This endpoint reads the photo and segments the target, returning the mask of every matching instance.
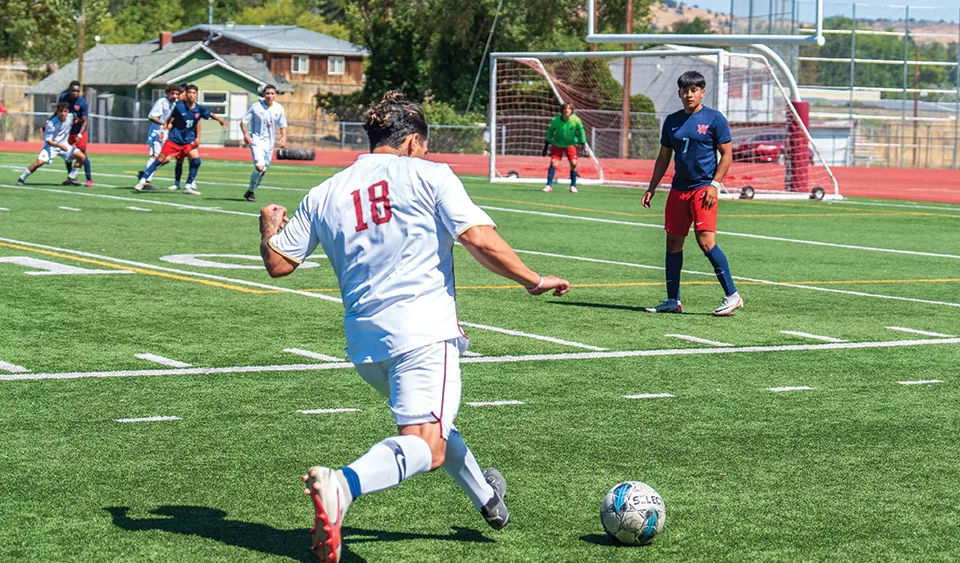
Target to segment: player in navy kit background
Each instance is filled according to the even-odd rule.
[[[90,188],[93,184],[91,170],[91,165],[87,151],[88,126],[88,103],[81,94],[81,83],[75,80],[69,84],[68,90],[60,95],[58,102],[68,104],[70,113],[74,115],[75,120],[71,129],[68,143],[78,149],[86,155],[82,163],[87,181],[85,185]],[[69,161],[65,163],[69,175],[62,185],[81,185],[75,179],[77,174],[74,170],[74,161]],[[81,166],[80,161],[76,161],[76,166]]]
[[[713,266],[718,279],[726,294],[719,307],[712,313],[716,316],[727,316],[743,306],[743,301],[735,287],[726,256],[715,242],[719,189],[732,161],[732,139],[727,119],[718,111],[703,105],[706,81],[698,71],[687,71],[678,78],[678,93],[684,108],[670,115],[664,120],[661,137],[661,146],[649,187],[642,199],[642,205],[648,209],[660,181],[674,156],[674,176],[665,209],[666,251],[666,277],[667,299],[658,305],[644,310],[659,313],[683,313],[683,307],[680,300],[680,278],[683,262],[683,245],[692,224],[699,246]]]

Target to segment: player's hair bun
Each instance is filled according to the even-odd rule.
[[[378,146],[385,144],[397,148],[410,133],[418,133],[422,138],[426,139],[427,129],[426,121],[423,113],[417,105],[405,101],[403,92],[397,91],[389,91],[383,95],[381,100],[370,107],[364,114],[364,127],[370,140],[372,150]]]

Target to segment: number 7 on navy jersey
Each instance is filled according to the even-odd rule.
[[[370,202],[370,207],[371,219],[375,225],[379,225],[389,222],[392,217],[392,212],[389,197],[389,189],[388,184],[384,179],[366,188],[367,195]],[[356,227],[356,232],[360,232],[370,228],[364,217],[364,209],[361,192],[364,190],[353,190],[352,194],[357,222]],[[378,188],[380,188],[380,195],[377,195]]]

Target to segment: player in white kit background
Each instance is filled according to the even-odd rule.
[[[74,114],[70,113],[70,105],[65,102],[59,102],[55,114],[44,123],[44,139],[45,143],[35,162],[29,165],[15,182],[19,185],[23,185],[28,177],[40,167],[50,163],[59,156],[69,165],[74,161],[78,164],[82,164],[86,157],[82,150],[73,145],[68,144],[71,128],[75,121]],[[70,173],[74,173],[79,168],[72,168]]]
[[[274,148],[277,143],[281,149],[285,147],[286,139],[287,120],[283,106],[275,100],[277,93],[275,85],[268,84],[264,88],[263,93],[264,97],[252,105],[240,121],[240,128],[243,133],[245,142],[250,147],[255,169],[251,174],[248,190],[243,197],[248,201],[256,201],[254,193],[270,165]],[[280,130],[279,142],[276,139],[276,129]]]
[[[149,167],[159,156],[167,135],[166,122],[172,112],[173,106],[180,98],[180,86],[171,83],[165,90],[165,96],[156,100],[148,115],[148,119],[151,123],[147,135],[146,144],[150,147],[145,169]],[[142,191],[157,191],[152,185],[153,173],[146,181]]]
[[[311,190],[288,223],[285,208],[274,204],[261,209],[261,256],[271,277],[288,275],[321,245],[336,274],[345,309],[344,323],[348,355],[363,379],[388,398],[399,434],[375,444],[364,456],[338,470],[313,466],[302,478],[315,505],[315,528],[311,531],[313,548],[324,562],[340,561],[342,520],[350,505],[360,496],[390,488],[415,475],[444,467],[491,526],[498,530],[510,521],[504,501],[506,482],[496,469],[482,470],[453,423],[462,398],[459,357],[469,344],[458,323],[455,299],[453,245],[458,240],[482,266],[525,287],[534,296],[553,290],[555,297],[567,293],[570,283],[554,276],[542,276],[527,267],[496,231],[490,216],[474,204],[448,165],[425,161],[427,125],[420,108],[404,101],[400,92],[389,92],[366,113],[364,126],[370,139],[371,154],[360,156],[355,163]]]

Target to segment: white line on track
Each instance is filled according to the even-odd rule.
[[[604,351],[607,349],[586,344],[564,340],[547,336],[538,335],[519,331],[460,321],[460,325],[464,326],[506,334],[515,336],[519,336],[568,346],[598,351]]]
[[[465,404],[470,406],[477,407],[499,406],[516,405],[524,405],[525,403],[521,401],[515,400],[502,400],[498,401],[478,402],[466,402]]]
[[[62,210],[73,211],[77,212],[82,211],[82,209],[73,207],[63,206],[58,206],[58,209]]]
[[[153,416],[155,417],[133,418],[129,418],[115,419],[115,422],[124,423],[154,422],[175,421],[183,420],[181,418],[174,416]]]
[[[807,390],[814,390],[814,388],[806,386],[788,386],[784,387],[780,387],[768,388],[767,391],[778,392],[800,391]]]
[[[147,208],[143,208],[134,206],[127,206],[127,209],[135,211],[146,212],[151,212],[152,210]]]
[[[935,384],[944,383],[944,380],[918,380],[914,381],[899,381],[898,383],[902,385],[914,385]]]
[[[329,362],[344,362],[347,360],[323,354],[296,348],[287,348],[282,351],[322,361]]]
[[[935,253],[916,251],[841,244],[809,240],[787,238],[747,233],[717,231],[718,234],[779,242],[784,242],[856,250],[941,258],[960,259],[960,255]],[[481,205],[483,209],[513,213],[527,214],[558,218],[640,227],[663,229],[663,224],[655,224],[580,216],[528,210],[522,210]]]
[[[675,338],[691,342],[703,344],[720,347],[731,347],[735,345],[726,343],[704,339],[692,336],[687,335],[675,334],[666,334],[663,336]]]
[[[667,393],[657,393],[655,394],[644,394],[628,395],[624,395],[623,398],[628,399],[642,399],[665,398],[673,398],[674,395]]]
[[[787,331],[781,330],[780,332],[784,334],[817,340],[826,342],[830,342],[839,343],[848,342],[847,340],[826,336],[817,335],[809,333],[804,332],[792,331]]]
[[[9,372],[10,373],[26,373],[30,372],[30,370],[21,366],[17,365],[4,361],[0,360],[0,370]]]
[[[912,302],[927,304],[960,307],[960,303],[929,300],[881,294],[868,293],[802,284],[789,283],[738,276],[732,276],[737,280],[749,281],[766,285],[785,287],[865,297]],[[565,259],[645,269],[664,270],[664,267],[643,264],[615,261],[526,250],[514,249],[519,254],[537,255]],[[716,277],[714,272],[703,272],[683,269],[683,273]]]
[[[944,334],[935,332],[926,331],[903,327],[895,326],[887,326],[886,329],[902,332],[927,336],[947,338],[954,338],[953,335]]]
[[[185,368],[193,367],[191,364],[175,360],[154,354],[146,353],[142,353],[140,354],[135,354],[136,358],[156,363],[170,367]]]
[[[316,414],[329,414],[342,413],[357,412],[361,412],[361,409],[353,408],[332,408],[330,409],[321,409],[299,410],[295,411],[298,413],[311,415]]]
[[[722,354],[737,353],[757,353],[854,350],[960,344],[960,338],[884,341],[764,346],[750,346],[723,348],[697,348],[564,353],[558,354],[539,354],[519,356],[487,356],[461,359],[461,363],[512,363],[535,361],[596,360],[616,358]],[[264,373],[330,370],[352,368],[353,364],[345,362],[341,363],[219,367],[145,370],[126,370],[89,372],[0,374],[0,381],[95,378],[116,377],[135,377],[181,375],[207,375],[241,373]]]

